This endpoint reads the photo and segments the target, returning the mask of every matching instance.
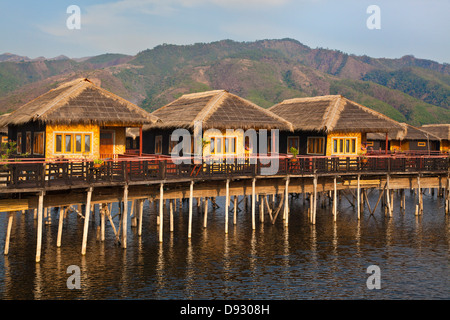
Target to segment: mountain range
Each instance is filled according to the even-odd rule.
[[[293,39],[276,39],[250,42],[240,42],[225,40],[209,43],[198,43],[190,45],[173,45],[165,44],[140,52],[134,56],[108,53],[96,56],[77,59],[60,56],[50,59],[42,57],[33,59],[8,53],[0,55],[0,113],[9,112],[64,82],[78,77],[87,77],[108,90],[150,111],[158,108],[186,93],[218,89],[225,89],[266,108],[288,98],[335,94],[339,94],[384,114],[398,121],[418,126],[433,123],[450,123],[450,65],[408,55],[397,59],[379,58],[360,56],[323,48],[312,49]]]

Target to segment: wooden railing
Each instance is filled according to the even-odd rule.
[[[218,164],[217,159],[204,159],[199,163],[187,163],[176,164],[168,157],[138,157],[134,156],[105,161],[99,166],[90,161],[43,161],[39,159],[31,159],[16,161],[0,162],[0,193],[2,188],[29,188],[55,186],[71,186],[79,184],[111,184],[117,182],[173,180],[188,178],[199,178],[203,179],[227,177],[251,177],[263,174],[263,170],[275,163],[268,163],[262,157],[229,159]],[[299,157],[295,159],[287,157],[270,158],[274,161],[278,161],[278,166],[272,174],[277,175],[345,174],[359,173],[363,174],[396,173],[448,173],[450,168],[450,158],[446,156],[422,156],[418,157],[398,156],[370,156],[341,158],[337,157]]]

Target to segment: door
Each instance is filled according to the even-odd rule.
[[[114,131],[110,131],[102,130],[100,132],[100,158],[104,159],[105,158],[114,158]]]

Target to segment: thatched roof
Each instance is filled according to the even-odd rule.
[[[402,135],[403,127],[397,122],[384,115],[339,95],[322,96],[305,98],[298,98],[286,100],[271,107],[269,110],[283,118],[289,120],[293,125],[295,130],[301,130],[331,132],[394,132]]]
[[[20,125],[28,122],[37,121],[56,124],[95,123],[101,125],[112,125],[135,126],[152,123],[158,121],[156,117],[128,101],[110,92],[95,85],[89,79],[79,79],[65,83],[58,87],[49,91],[20,107],[5,118],[0,120],[0,126],[9,125]]]
[[[272,129],[291,130],[292,126],[289,122],[285,120],[265,109],[247,100],[230,93],[225,90],[214,90],[205,92],[189,94],[184,95],[172,102],[154,111],[152,114],[162,120],[162,122],[144,126],[144,130],[155,128],[182,128],[193,129],[195,121],[201,121],[203,129],[213,128],[218,129]]]
[[[388,132],[388,140],[421,140],[440,141],[439,137],[433,134],[421,129],[405,123],[400,124],[405,128],[403,136],[399,137],[396,135]],[[367,133],[367,140],[385,140],[385,134],[379,133]]]
[[[437,136],[441,139],[444,140],[450,140],[450,124],[431,124],[429,125],[423,125],[423,126],[419,128],[421,129]]]

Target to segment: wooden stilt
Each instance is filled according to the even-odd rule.
[[[67,207],[62,207],[64,208],[60,208],[59,213],[59,219],[57,239],[57,247],[60,247],[61,245],[62,234],[64,217],[67,209]]]
[[[256,227],[255,224],[255,211],[256,193],[256,178],[253,178],[252,183],[252,228],[254,231]]]
[[[124,185],[123,203],[122,222],[122,248],[126,249],[127,247],[127,243],[128,223],[129,214],[128,211],[128,185]]]
[[[208,209],[208,204],[209,200],[208,197],[205,197],[204,206],[204,218],[203,225],[205,229],[207,227],[207,223]]]
[[[264,200],[266,197],[266,195],[260,195],[259,207],[260,213],[260,222],[263,223],[264,223]]]
[[[137,212],[136,206],[137,208],[137,201],[139,200],[135,200],[133,201],[132,201],[130,213],[131,221],[131,226],[133,227],[137,227],[137,214],[134,212]]]
[[[86,254],[86,250],[88,231],[90,214],[91,206],[91,200],[93,188],[91,186],[88,190],[87,194],[87,198],[86,202],[84,220],[84,227],[83,232],[82,247],[81,254],[84,255]]]
[[[394,203],[394,190],[390,190],[390,209],[389,213],[390,217],[393,217]]]
[[[227,179],[226,182],[226,191],[225,208],[225,234],[229,233],[228,232],[228,227],[229,203],[229,179]]]
[[[446,202],[446,209],[445,214],[448,214],[450,210],[450,176],[447,176],[447,185]]]
[[[36,262],[40,262],[41,251],[42,239],[42,234],[43,214],[43,209],[44,211],[43,205],[44,197],[44,193],[42,190],[39,194],[38,204],[37,215],[37,236],[36,257]]]
[[[288,224],[289,212],[289,190],[288,190],[290,178],[289,179],[289,175],[286,179],[285,188],[285,196],[284,213],[284,218],[285,226],[289,225]]]
[[[174,206],[173,201],[175,201],[171,199],[170,201],[169,199],[169,218],[170,232],[173,232],[174,228],[173,221],[173,204]]]
[[[4,255],[8,255],[9,251],[10,238],[11,234],[12,227],[14,215],[17,212],[8,212],[8,222],[6,235],[5,242]]]
[[[138,208],[139,211],[138,212],[139,216],[138,221],[138,236],[141,236],[142,234],[143,217],[143,213],[144,199],[140,199],[138,205],[139,205]]]
[[[193,198],[193,189],[194,181],[191,181],[190,186],[189,203],[189,213],[188,230],[188,238],[191,238],[192,230],[192,216]]]
[[[314,226],[316,222],[316,218],[317,200],[317,175],[314,175],[313,184],[314,191],[313,202],[313,209],[311,215],[311,222]]]
[[[163,190],[164,185],[162,182],[160,185],[160,193],[159,212],[159,242],[163,242],[163,220],[164,202],[164,188]]]
[[[359,221],[361,214],[361,197],[360,180],[360,175],[358,175],[357,178],[357,215]]]
[[[233,210],[234,208],[233,217],[233,224],[236,225],[237,221],[237,217],[238,203],[238,199],[236,195],[234,197],[234,206]]]
[[[337,219],[337,179],[335,175],[334,178],[334,182],[333,180],[334,185],[333,196],[333,211],[334,221],[338,220]]]
[[[105,241],[106,222],[106,216],[107,204],[105,203],[101,204],[100,205],[100,224],[101,230],[100,241]]]
[[[417,178],[418,189],[417,192],[418,196],[419,210],[419,214],[422,214],[423,212],[423,198],[421,186],[420,175],[418,175]]]

